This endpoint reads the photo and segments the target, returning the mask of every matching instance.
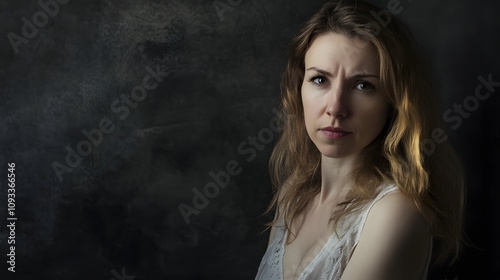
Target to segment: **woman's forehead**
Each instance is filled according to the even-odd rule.
[[[339,71],[343,71],[347,73],[356,73],[361,72],[367,74],[379,75],[379,63],[377,50],[371,43],[353,37],[349,37],[338,33],[329,32],[318,36],[312,43],[306,53],[304,62],[306,69],[313,67],[319,68],[334,74]]]

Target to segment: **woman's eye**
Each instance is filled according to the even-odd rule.
[[[375,88],[371,83],[364,81],[363,82],[359,82],[356,86],[357,89],[363,91],[374,90]]]
[[[326,83],[327,81],[325,77],[321,76],[315,76],[311,78],[310,77],[310,82],[311,82],[318,85],[322,85]]]

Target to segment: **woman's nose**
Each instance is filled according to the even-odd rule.
[[[345,118],[348,114],[348,109],[346,97],[346,90],[339,86],[336,87],[332,87],[331,91],[328,94],[327,101],[326,114],[332,117],[337,118]]]

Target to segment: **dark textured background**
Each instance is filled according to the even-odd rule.
[[[266,165],[273,143],[255,149],[255,159],[249,152],[249,140],[268,128],[278,98],[280,77],[284,67],[286,46],[300,24],[320,7],[321,1],[243,1],[220,18],[210,1],[117,1],[73,1],[60,7],[59,12],[15,53],[7,37],[9,31],[21,35],[22,17],[30,19],[40,8],[35,0],[1,1],[0,48],[0,167],[0,231],[1,279],[112,279],[123,270],[138,279],[253,279],[267,244],[267,233],[259,235],[267,219],[261,215],[270,199],[271,189]],[[461,1],[401,0],[404,10],[399,16],[411,26],[432,66],[439,90],[440,112],[445,111],[474,93],[480,75],[492,74],[494,80],[500,82],[499,1]],[[456,265],[448,269],[433,270],[430,279],[498,279],[498,120],[499,100],[497,87],[495,92],[455,130],[448,126],[444,128],[466,164],[469,189],[466,232],[475,247],[468,247]],[[187,226],[178,209],[179,203],[192,204],[193,188],[201,189],[212,180],[208,172],[224,170],[230,160],[237,161],[242,171],[197,215],[192,215]],[[103,117],[108,117],[116,127],[71,173],[65,173],[61,183],[50,166],[55,161],[65,164],[66,146],[76,149],[77,143],[86,139],[81,130],[95,130]],[[122,120],[110,110],[112,102],[141,83],[148,65],[169,71],[170,75]],[[7,274],[6,185],[7,162],[15,162],[17,183],[16,274]],[[371,1],[384,8],[389,1]]]

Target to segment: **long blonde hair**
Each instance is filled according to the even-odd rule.
[[[276,224],[282,218],[289,231],[291,222],[303,211],[309,201],[320,191],[321,185],[320,153],[308,136],[305,127],[301,91],[301,86],[304,75],[304,58],[306,52],[316,37],[327,32],[333,32],[360,39],[376,48],[379,56],[381,85],[390,106],[390,115],[383,130],[375,140],[363,149],[352,173],[354,185],[346,200],[340,204],[341,208],[332,214],[331,220],[335,229],[339,220],[357,209],[376,194],[377,187],[384,182],[394,182],[402,193],[412,199],[430,225],[435,242],[433,257],[434,265],[449,260],[454,263],[458,255],[462,239],[462,221],[465,197],[465,191],[462,164],[448,142],[435,144],[435,150],[431,153],[424,152],[421,145],[424,140],[432,138],[431,132],[441,124],[437,114],[436,95],[426,70],[416,49],[416,41],[403,23],[393,17],[388,24],[379,24],[372,15],[379,8],[357,1],[342,0],[327,2],[302,28],[289,45],[288,62],[282,79],[281,90],[280,121],[282,132],[270,158],[270,174],[274,189],[274,196],[266,212],[276,211],[276,217],[268,226]]]

